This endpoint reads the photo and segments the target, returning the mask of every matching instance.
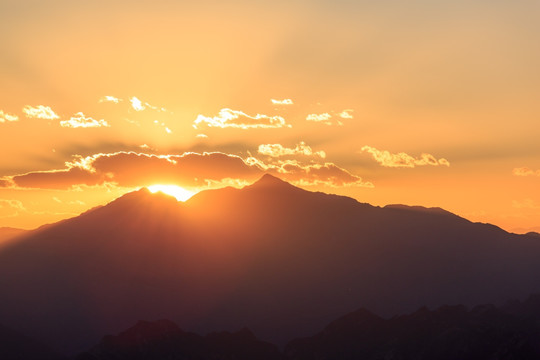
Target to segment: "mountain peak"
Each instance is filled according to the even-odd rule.
[[[285,186],[289,187],[292,186],[292,185],[285,181],[277,177],[270,174],[266,173],[261,178],[251,185],[251,186],[258,187],[275,187],[279,186],[281,187]]]

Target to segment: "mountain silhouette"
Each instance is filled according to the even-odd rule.
[[[218,329],[232,331],[244,327],[252,329],[261,339],[282,345],[291,339],[312,334],[333,319],[362,306],[383,316],[409,312],[423,305],[435,307],[445,304],[501,303],[509,298],[523,298],[530,293],[540,291],[540,240],[534,236],[510,234],[493,225],[474,223],[444,210],[402,206],[377,207],[346,197],[303,190],[267,174],[258,181],[242,189],[226,188],[200,192],[184,203],[161,193],[152,194],[144,188],[80,215],[23,235],[16,243],[0,252],[0,319],[5,324],[65,352],[72,353],[87,349],[105,333],[117,333],[140,319],[170,319],[189,331],[204,333]]]
[[[250,360],[254,359],[267,360],[279,360],[283,358],[276,346],[259,340],[247,328],[233,333],[225,332],[213,333],[203,336],[183,331],[173,322],[166,320],[160,320],[154,322],[140,321],[134,326],[115,336],[110,335],[103,338],[101,342],[90,350],[79,355],[76,360],[141,360],[148,359],[157,360],[178,359],[221,360]]]
[[[517,317],[491,305],[476,306],[471,311],[461,304],[454,306],[444,306],[432,311],[424,307],[411,314],[384,319],[362,309],[344,316],[332,322],[321,332],[309,338],[296,339],[287,344],[284,352],[287,360],[304,360],[323,359],[348,360],[361,359],[370,360],[383,359],[452,360],[456,359],[469,360],[536,359],[540,358],[540,327],[530,319]],[[540,307],[535,308],[537,313]]]
[[[497,360],[510,359],[537,360],[540,356],[540,297],[536,293],[523,302],[513,300],[499,308],[493,305],[480,305],[468,310],[464,305],[442,306],[434,310],[423,307],[412,313],[386,319],[362,308],[332,321],[321,331],[311,337],[294,339],[286,345],[282,354],[275,346],[258,340],[250,330],[244,329],[234,333],[218,332],[203,336],[183,331],[173,322],[165,320],[151,322],[143,321],[115,336],[105,336],[98,345],[78,356],[77,360],[197,359],[201,360],[234,359],[258,359],[313,360],[317,359],[340,360],[356,359],[375,360],[383,359],[392,360],[412,359],[425,360],[437,359],[444,360]]]

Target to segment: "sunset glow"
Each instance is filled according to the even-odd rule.
[[[540,109],[538,105],[540,48],[535,45],[540,35],[539,6],[536,1],[496,2],[484,0],[443,2],[407,1],[364,2],[358,1],[240,2],[204,1],[200,3],[138,1],[136,6],[124,0],[110,2],[76,2],[60,0],[42,7],[32,0],[0,1],[0,32],[4,60],[0,61],[0,152],[0,227],[33,228],[73,216],[141,187],[156,184],[178,184],[198,191],[230,184],[247,184],[268,173],[307,190],[334,193],[379,206],[396,203],[440,207],[474,221],[491,223],[510,231],[530,231],[540,227]]]
[[[185,201],[195,194],[194,193],[183,188],[179,186],[173,185],[163,185],[158,184],[147,187],[152,193],[161,192],[168,195],[175,197],[179,201]]]

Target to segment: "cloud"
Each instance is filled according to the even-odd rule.
[[[175,183],[185,187],[202,188],[223,184],[245,184],[253,182],[266,172],[272,173],[298,186],[323,185],[335,187],[348,186],[374,187],[371,183],[367,182],[332,163],[302,163],[293,159],[270,158],[268,163],[251,156],[245,159],[239,156],[218,152],[199,153],[189,152],[179,155],[160,155],[132,152],[97,153],[90,156],[77,156],[62,169],[34,172],[13,176],[9,179],[16,186],[22,188],[70,189],[86,186],[114,185],[124,187],[136,187],[164,183]]]
[[[272,104],[277,105],[293,105],[293,101],[290,99],[285,99],[281,100],[271,99]]]
[[[27,211],[22,202],[18,200],[2,199],[0,199],[0,218],[13,217],[18,215],[22,212],[26,212]]]
[[[141,101],[136,97],[132,97],[130,100],[132,108],[137,111],[142,111],[146,109],[146,108]]]
[[[526,167],[522,167],[520,168],[514,168],[512,172],[514,176],[540,176],[540,170],[536,170],[536,171]]]
[[[6,113],[2,110],[0,110],[0,123],[7,122],[5,121],[9,122],[18,121],[19,119],[20,118],[16,115],[14,115],[7,113]]]
[[[11,177],[17,187],[32,188],[67,189],[77,186],[84,185],[91,186],[112,183],[127,187],[145,186],[163,182],[170,183],[178,183],[185,186],[204,186],[206,180],[220,181],[225,178],[238,178],[252,181],[262,174],[259,167],[247,164],[241,157],[217,152],[209,153],[185,153],[181,155],[159,155],[131,152],[118,152],[106,154],[101,153],[85,157],[76,156],[73,161],[65,163],[67,168],[40,172],[32,172]]]
[[[146,110],[147,108],[160,112],[168,112],[166,111],[168,110],[163,107],[159,107],[152,105],[147,102],[143,102],[143,101],[134,96],[130,98],[131,107],[138,112]]]
[[[13,185],[12,179],[0,178],[0,188],[4,188],[9,187]]]
[[[100,104],[101,103],[106,102],[111,102],[117,104],[122,101],[124,100],[117,98],[113,96],[105,96],[99,99]]]
[[[370,153],[378,163],[385,167],[406,167],[413,168],[416,166],[421,166],[428,165],[437,166],[441,165],[446,166],[450,166],[450,163],[445,158],[436,159],[432,154],[423,153],[417,158],[402,152],[394,154],[385,150],[381,150],[368,146],[363,146],[361,151]]]
[[[205,134],[204,134],[200,133],[202,134],[197,134],[196,137],[199,138],[207,138],[209,137]]]
[[[297,186],[311,186],[322,185],[332,187],[347,187],[354,186],[372,188],[375,186],[370,182],[366,182],[360,177],[352,174],[346,170],[332,163],[327,162],[322,164],[303,164],[296,160],[279,160],[269,163],[265,163],[258,159],[251,157],[246,160],[251,164],[255,164],[260,167],[266,172],[271,173]]]
[[[26,105],[23,109],[23,111],[29,119],[30,118],[36,118],[41,119],[52,120],[59,119],[59,117],[49,106],[39,105],[35,107],[29,106],[31,105]]]
[[[340,113],[339,114],[340,117],[344,119],[352,119],[354,115],[350,114],[354,111],[351,109],[347,109],[345,110],[344,110]]]
[[[338,120],[334,121],[332,117],[333,116],[328,113],[324,113],[320,114],[311,114],[307,115],[306,119],[307,121],[316,122],[322,123],[328,125],[335,125],[342,126],[343,124],[342,122]]]
[[[59,122],[62,127],[75,128],[79,128],[102,127],[111,127],[104,119],[98,120],[94,119],[90,117],[86,117],[82,112],[78,112],[68,120]]]
[[[250,116],[241,111],[237,111],[226,108],[219,111],[218,116],[212,117],[207,117],[203,115],[198,115],[197,119],[194,122],[193,126],[197,129],[200,125],[205,124],[210,127],[228,128],[226,127],[243,129],[260,128],[273,128],[290,127],[281,116],[270,116],[258,114],[254,116]]]
[[[326,153],[323,151],[313,152],[310,146],[307,146],[304,142],[300,142],[295,148],[288,148],[284,147],[280,144],[265,144],[259,145],[258,150],[258,154],[274,157],[290,156],[295,155],[314,156],[322,158],[326,158]]]

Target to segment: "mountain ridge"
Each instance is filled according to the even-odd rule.
[[[153,194],[144,189],[128,194],[106,205],[24,236],[16,245],[0,252],[0,316],[8,326],[68,352],[75,352],[93,343],[104,333],[114,333],[140,319],[170,318],[190,331],[203,332],[218,329],[230,330],[245,327],[252,329],[264,339],[281,345],[295,337],[306,335],[338,316],[363,306],[383,316],[410,311],[421,305],[496,303],[540,291],[539,266],[540,243],[536,237],[510,234],[494,227],[473,223],[465,219],[443,213],[375,207],[346,197],[307,191],[266,176],[262,182],[242,189],[227,188],[201,192],[183,204],[164,194]],[[58,323],[55,333],[48,330],[50,323]]]

